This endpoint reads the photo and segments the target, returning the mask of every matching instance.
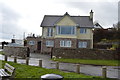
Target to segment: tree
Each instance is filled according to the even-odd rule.
[[[3,46],[8,44],[9,43],[4,41],[2,43],[2,49],[5,47]]]

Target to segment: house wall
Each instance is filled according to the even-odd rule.
[[[54,41],[54,39],[46,39],[44,38],[40,41],[42,41],[41,46],[41,53],[51,53],[52,47],[48,47],[46,46],[46,42],[47,40],[51,40]]]
[[[76,23],[68,16],[63,17],[59,22],[58,21],[56,25],[60,26],[58,25],[62,26],[60,25],[69,26],[76,26]]]
[[[93,46],[93,33],[92,29],[88,28],[87,29],[87,33],[85,34],[80,34],[80,28],[78,28],[77,31],[77,39],[86,40],[90,40],[90,47],[92,50]]]
[[[42,27],[43,32],[42,33],[42,38],[54,38],[54,37],[56,33],[56,28],[54,27],[50,27],[53,28],[53,36],[49,37],[47,35],[48,32],[47,31],[48,27]]]
[[[91,49],[91,40],[87,39],[89,40],[85,39],[77,39],[77,49],[78,47],[78,43],[79,41],[83,41],[87,42],[87,48],[90,49]]]
[[[78,28],[77,31],[77,38],[80,39],[92,39],[93,38],[93,34],[92,29],[87,28],[87,33],[83,34],[80,33],[80,28]]]
[[[54,47],[57,48],[61,48],[60,45],[60,41],[63,40],[70,40],[72,44],[71,43],[71,47],[66,47],[69,48],[77,48],[77,39],[73,38],[57,38],[55,39],[55,43]],[[65,48],[65,47],[64,46],[64,48]]]
[[[39,51],[37,50],[38,46],[38,42],[42,40],[41,39],[40,37],[28,37],[27,40],[27,45],[30,49],[30,51],[31,53]],[[34,45],[30,45],[29,43],[30,41],[34,41],[36,43]]]

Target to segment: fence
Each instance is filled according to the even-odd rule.
[[[106,66],[102,67],[101,66],[102,76],[104,78],[108,77],[107,76],[107,70]],[[75,72],[79,74],[82,72],[80,70],[81,66],[82,65],[78,64],[73,65],[75,66],[76,70]],[[61,66],[59,64],[61,63],[57,61],[52,63],[51,64],[55,65],[55,69],[61,69],[59,67]],[[25,63],[23,64],[29,65],[30,59],[28,57],[25,59]],[[39,61],[38,64],[39,67],[43,67],[43,64],[42,66],[43,62],[42,60],[37,60]],[[14,57],[14,61],[12,62],[17,63],[19,62],[17,60],[19,59],[16,57]],[[7,61],[8,61],[8,56],[5,55],[4,60]]]

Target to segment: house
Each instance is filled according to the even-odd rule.
[[[93,47],[93,34],[92,30],[94,26],[93,21],[93,12],[92,9],[89,16],[72,16],[67,13],[67,12],[63,15],[45,15],[41,24],[40,27],[42,27],[42,33],[41,48],[41,52],[44,53],[46,52],[47,53],[51,52],[52,48],[87,48],[92,49]]]
[[[95,29],[103,29],[103,28],[99,23],[95,23],[94,26]]]
[[[38,53],[42,52],[41,51],[41,37],[29,36],[25,39],[27,39],[27,45],[29,48],[31,53],[37,52]]]

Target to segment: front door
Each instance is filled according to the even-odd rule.
[[[40,52],[41,48],[41,41],[39,41],[37,45],[37,50],[39,50]]]

